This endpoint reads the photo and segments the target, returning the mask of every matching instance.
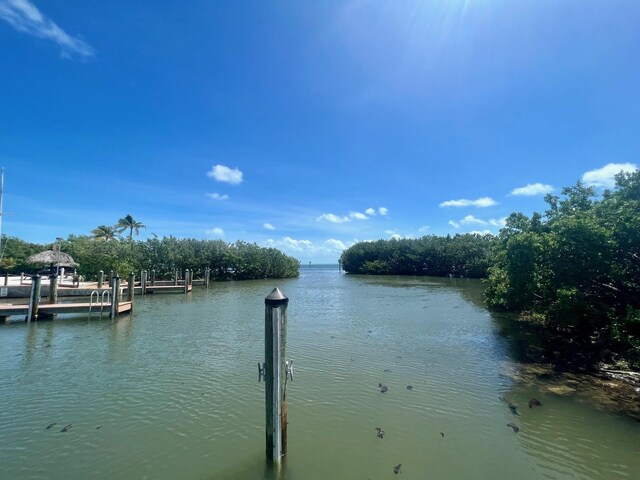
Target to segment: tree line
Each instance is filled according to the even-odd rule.
[[[493,247],[497,241],[493,235],[467,234],[453,236],[439,236],[431,235],[416,239],[402,239],[380,240],[372,242],[359,242],[343,252],[340,259],[343,268],[347,273],[364,274],[422,275],[433,276],[450,276],[472,278],[486,278],[490,264]]]
[[[599,195],[594,188],[579,182],[574,186],[564,188],[559,196],[549,194],[544,198],[549,208],[543,213],[535,212],[530,217],[521,213],[512,213],[497,236],[483,235],[427,236],[419,239],[385,240],[358,243],[344,251],[340,260],[346,272],[362,274],[425,275],[486,278],[485,302],[492,310],[518,313],[520,319],[538,328],[554,343],[552,349],[568,356],[574,351],[583,357],[585,365],[604,360],[622,367],[640,368],[640,171],[617,174],[615,187]]]
[[[564,188],[559,196],[549,194],[545,198],[548,208],[544,214],[536,213],[529,217],[520,213],[512,213],[500,233],[489,272],[486,300],[489,307],[520,313],[521,317],[537,324],[557,336],[564,348],[578,350],[585,356],[628,366],[640,367],[640,171],[616,175],[616,186],[597,197],[595,189],[578,182],[575,186]]]
[[[239,241],[232,243],[216,240],[179,239],[172,236],[160,238],[154,237],[144,241],[137,241],[131,238],[113,238],[108,240],[95,236],[71,235],[56,246],[73,257],[78,264],[77,273],[88,279],[96,279],[100,270],[107,273],[112,270],[126,276],[129,272],[138,272],[143,269],[156,271],[156,278],[170,279],[176,269],[182,272],[187,268],[201,274],[209,267],[214,278],[221,280],[239,280],[269,278],[290,278],[299,276],[299,261],[274,248],[261,247],[256,244]],[[15,274],[23,273],[36,273],[38,266],[27,263],[28,256],[53,247],[55,245],[29,243],[15,237],[3,237],[3,250],[2,267],[4,271]]]

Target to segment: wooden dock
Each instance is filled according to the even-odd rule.
[[[180,285],[148,285],[145,287],[145,291],[147,294],[152,293],[185,293],[185,288],[184,284]],[[193,285],[189,284],[187,287],[187,291],[191,293]]]
[[[38,316],[51,316],[56,314],[79,313],[96,313],[105,312],[109,314],[111,307],[111,303],[93,303],[67,302],[68,303],[45,304],[40,304],[38,310]],[[12,316],[21,316],[26,317],[29,312],[29,304],[0,304],[0,319]],[[117,303],[116,310],[116,314],[130,312],[132,309],[133,302],[129,301],[125,301]]]

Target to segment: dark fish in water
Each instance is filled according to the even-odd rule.
[[[60,432],[66,432],[71,428],[73,424],[69,424],[67,425],[60,430]]]
[[[408,389],[409,391],[413,390],[413,386],[411,385],[407,385],[406,389],[407,387],[407,391]]]
[[[440,432],[440,433],[442,437],[443,439],[445,435],[443,432],[442,432]]]
[[[96,429],[100,429],[101,427],[102,426],[97,426]]]
[[[383,430],[382,429],[382,428],[377,426],[374,428],[378,433]]]
[[[379,384],[380,392],[383,393],[387,392],[388,391],[388,387],[387,386],[380,383]]]
[[[394,466],[393,470],[394,472],[394,474],[402,473],[401,470],[401,464],[397,464],[399,465]]]
[[[382,439],[382,437],[383,439],[385,434],[384,430],[380,430],[377,434],[378,437]]]
[[[528,402],[529,408],[532,408],[534,406],[542,406],[542,403],[538,400],[534,398],[533,398]]]
[[[389,369],[385,369],[384,371],[385,373],[389,373],[392,371]]]
[[[46,429],[50,429],[57,424],[55,422],[50,424],[46,427]]]
[[[518,433],[520,429],[520,427],[514,423],[508,423],[507,426],[511,428],[512,428],[515,433]]]

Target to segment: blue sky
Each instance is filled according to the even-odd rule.
[[[71,234],[87,234],[99,224],[112,224],[128,213],[148,226],[139,239],[150,235],[241,240],[275,246],[305,262],[335,262],[343,248],[359,240],[498,230],[505,216],[514,211],[529,213],[546,208],[542,196],[582,179],[603,189],[616,171],[635,169],[640,161],[640,1],[587,0],[257,1],[160,1],[0,0],[0,164],[5,170],[3,233],[36,242],[51,242]]]

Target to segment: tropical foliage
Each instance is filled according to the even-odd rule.
[[[597,198],[595,190],[580,183],[562,190],[562,196],[547,195],[546,200],[550,208],[543,215],[536,213],[530,218],[520,213],[514,213],[507,220],[506,226],[500,233],[494,261],[490,271],[486,296],[488,305],[494,308],[523,313],[523,318],[535,319],[549,332],[554,332],[568,345],[594,358],[614,361],[624,359],[640,367],[640,170],[633,173],[622,173],[616,177],[616,187]]]
[[[146,228],[146,225],[134,219],[131,214],[128,214],[124,217],[119,219],[117,223],[114,228],[117,233],[121,234],[129,229],[129,238],[131,241],[134,231],[136,235],[139,235],[140,229]]]
[[[112,270],[123,275],[144,269],[156,271],[156,277],[169,279],[177,268],[181,273],[187,268],[202,276],[206,267],[211,269],[213,278],[221,280],[238,280],[268,278],[289,278],[298,276],[299,262],[276,249],[263,247],[241,241],[231,244],[218,240],[178,239],[174,237],[152,238],[145,241],[138,241],[119,238],[112,241],[100,241],[97,237],[72,235],[60,244],[63,251],[70,254],[79,265],[77,272],[87,278],[97,278],[99,270],[108,272]],[[51,245],[30,244],[18,239],[10,237],[3,242],[6,246],[3,265],[9,273],[35,272],[38,267],[25,263],[28,256],[51,247]]]
[[[465,234],[441,237],[433,235],[423,237],[419,239],[383,240],[372,242],[359,242],[343,252],[340,260],[345,271],[349,273],[372,274],[451,276],[473,278],[486,277],[490,262],[492,247],[496,241],[493,235]]]

